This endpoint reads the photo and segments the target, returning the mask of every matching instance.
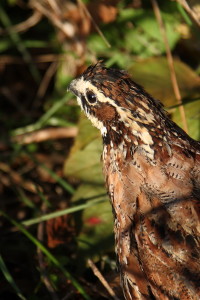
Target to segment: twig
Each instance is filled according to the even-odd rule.
[[[116,294],[115,293],[106,280],[95,265],[92,261],[93,260],[88,259],[88,263],[92,270],[94,274],[100,281],[106,289],[110,295],[111,295],[113,299],[118,300],[120,299],[116,296]]]
[[[21,186],[24,189],[32,193],[37,194],[37,190],[36,190],[35,186],[32,181],[28,180],[24,180],[24,179],[19,172],[13,170],[6,164],[2,162],[0,162],[0,171],[4,171],[2,172],[6,174],[4,177],[4,174],[1,174],[1,182],[6,186],[13,186],[13,184],[17,186]]]
[[[11,26],[10,29],[11,30],[17,32],[24,32],[28,30],[32,27],[36,25],[41,19],[42,18],[42,14],[39,12],[35,10],[34,10],[33,14],[27,19],[24,21],[16,25]],[[4,34],[6,32],[7,34],[7,30],[1,28],[0,30],[0,34]]]
[[[188,128],[185,113],[184,108],[182,104],[182,101],[180,91],[179,89],[175,71],[173,59],[169,45],[168,39],[167,36],[166,31],[162,18],[158,4],[156,0],[151,0],[154,12],[159,25],[160,29],[164,42],[166,50],[167,59],[170,71],[170,74],[173,88],[174,92],[176,98],[178,103],[180,104],[179,109],[181,116],[184,130],[187,132],[188,132]]]
[[[50,19],[52,23],[68,37],[71,37],[73,34],[74,33],[73,26],[70,22],[66,22],[65,20],[65,23],[61,22],[59,18],[49,10],[44,7],[39,1],[34,0],[34,1],[32,0],[30,6],[35,9],[45,16],[49,19]]]
[[[70,291],[66,294],[68,295],[66,295],[61,299],[63,300],[72,299],[72,295],[75,293],[72,291]]]
[[[83,4],[82,0],[77,0],[77,1],[79,5],[83,10],[89,19],[90,19],[94,26],[96,30],[99,34],[107,46],[108,47],[110,48],[111,46],[110,44],[106,38],[103,33],[98,26],[92,17],[84,3]]]
[[[56,128],[49,128],[43,129],[29,133],[26,133],[12,137],[11,140],[20,144],[26,144],[43,142],[44,141],[54,139],[68,138],[72,138],[76,136],[78,131],[77,127],[67,127],[69,128],[63,127],[60,127]]]
[[[57,69],[57,61],[53,61],[47,70],[42,80],[37,92],[36,99],[40,99],[44,96],[50,82],[50,81],[55,73]]]
[[[176,2],[180,4],[191,17],[196,23],[199,27],[200,25],[200,18],[196,12],[192,9],[191,9],[186,0],[175,0]]]
[[[46,1],[50,4],[49,5],[56,14],[57,15],[61,15],[61,10],[56,0],[48,0]]]
[[[66,61],[69,59],[69,55],[65,54],[42,54],[44,55],[33,56],[32,59],[34,63],[43,63],[57,61]],[[23,64],[25,63],[24,60],[19,57],[15,56],[3,55],[1,55],[0,65],[11,64]]]
[[[47,272],[47,268],[45,267],[44,256],[41,250],[41,249],[38,248],[37,251],[38,255],[38,259],[41,273],[42,277],[42,280],[48,291],[52,300],[59,300],[59,299],[53,288],[51,283]],[[42,242],[43,241],[44,233],[44,222],[41,222],[40,224],[39,222],[37,234],[38,240]],[[43,204],[42,210],[44,213],[46,209],[46,205],[44,204]]]

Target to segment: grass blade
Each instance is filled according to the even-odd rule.
[[[22,134],[38,130],[44,127],[49,120],[62,106],[66,104],[66,103],[71,97],[71,95],[67,94],[63,96],[64,97],[57,101],[46,111],[36,123],[20,128],[18,128],[12,131],[12,134],[13,136]]]
[[[4,26],[6,28],[13,43],[21,54],[25,62],[27,63],[31,73],[33,77],[37,83],[40,81],[41,77],[39,72],[33,62],[30,54],[25,46],[23,41],[20,36],[16,31],[12,30],[12,26],[11,21],[5,10],[4,10],[2,5],[0,3],[0,19]]]
[[[25,229],[23,225],[19,223],[7,215],[4,211],[0,210],[0,214],[4,216],[7,220],[15,226],[38,248],[42,251],[49,260],[50,261],[64,274],[67,279],[71,281],[71,282],[74,286],[86,300],[90,300],[91,299],[88,294],[87,294],[83,288],[73,276],[64,268],[56,258],[56,257],[52,255],[48,249],[38,240],[29,232]]]
[[[90,201],[84,204],[79,205],[62,210],[47,214],[43,215],[39,217],[35,218],[23,222],[21,223],[25,226],[28,226],[39,223],[43,221],[45,221],[58,217],[71,213],[78,212],[76,211],[82,210],[86,208],[97,204],[98,203],[103,202],[103,200],[102,199],[98,199],[96,200]]]
[[[12,276],[7,268],[7,267],[1,255],[0,256],[0,268],[6,279],[13,288],[20,299],[25,300],[27,299],[22,295],[22,294],[20,290],[14,280]]]
[[[50,169],[45,165],[38,161],[37,160],[36,162],[34,158],[35,163],[39,165],[46,171],[48,172],[51,177],[67,191],[71,194],[73,195],[75,191],[73,187],[68,183],[67,182],[67,181],[63,179]]]

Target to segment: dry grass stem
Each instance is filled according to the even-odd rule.
[[[22,187],[23,189],[35,194],[37,194],[37,190],[33,182],[29,180],[25,180],[19,173],[20,172],[15,171],[8,165],[2,162],[0,162],[1,179],[1,183],[6,186],[15,186]]]
[[[32,61],[35,63],[41,63],[57,61],[66,61],[68,57],[68,55],[64,54],[43,54],[45,55],[32,56]],[[25,64],[24,60],[19,57],[15,56],[3,55],[1,55],[0,65],[7,64]]]
[[[187,132],[188,132],[188,128],[185,113],[184,108],[182,104],[182,101],[180,91],[178,84],[174,66],[173,58],[171,53],[165,27],[163,22],[162,18],[158,4],[156,0],[151,0],[154,12],[159,25],[160,29],[164,42],[166,50],[167,59],[170,71],[170,73],[172,84],[174,91],[175,96],[177,100],[178,104],[180,104],[179,109],[181,116],[182,121],[184,130]]]
[[[94,26],[96,30],[101,37],[104,41],[107,46],[108,47],[110,48],[111,46],[107,39],[106,38],[103,33],[98,26],[92,17],[84,3],[80,0],[77,0],[78,3],[80,8],[82,8],[82,9],[89,19],[90,19]]]
[[[100,272],[96,266],[92,261],[91,259],[88,259],[88,263],[94,274],[100,281],[106,289],[110,295],[111,295],[113,299],[118,300],[120,299],[116,296],[116,294],[115,293],[106,280]]]
[[[64,23],[60,21],[60,20],[56,15],[56,14],[51,12],[50,10],[45,8],[39,1],[31,1],[31,5],[33,9],[35,9],[45,16],[46,17],[62,32],[68,37],[71,37],[71,23],[65,21]],[[65,25],[68,23],[70,25],[69,27]]]
[[[56,128],[49,128],[43,129],[36,131],[19,135],[12,137],[12,142],[17,142],[17,143],[25,145],[26,144],[43,142],[48,140],[52,140],[66,138],[73,138],[77,135],[78,131],[77,127],[68,127],[70,128],[63,127],[60,127]]]
[[[47,70],[42,80],[40,85],[39,86],[36,97],[36,99],[40,98],[39,99],[43,98],[43,97],[45,94],[51,80],[53,76],[56,72],[57,68],[57,61],[53,61]]]
[[[61,15],[61,13],[62,13],[58,3],[57,4],[57,0],[47,0],[47,1],[52,9],[57,15]]]
[[[34,10],[33,14],[27,19],[24,21],[18,24],[11,27],[10,29],[13,31],[18,32],[18,33],[27,31],[32,27],[33,27],[39,23],[39,22],[42,18],[42,14],[39,12],[35,10]],[[3,34],[7,31],[4,29],[0,29],[0,34]]]
[[[195,22],[199,27],[200,25],[200,17],[188,4],[186,0],[174,0],[179,3],[191,17]]]

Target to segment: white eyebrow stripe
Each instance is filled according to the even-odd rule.
[[[151,146],[152,145],[154,144],[153,140],[149,132],[145,127],[141,127],[138,123],[138,119],[134,118],[131,112],[128,108],[121,107],[116,104],[113,100],[108,97],[107,97],[96,87],[90,82],[81,77],[81,78],[75,80],[74,84],[74,88],[81,94],[85,96],[86,96],[86,92],[88,89],[95,93],[97,95],[98,99],[101,103],[107,103],[115,107],[120,117],[120,120],[124,123],[126,127],[130,128],[131,131],[133,135],[139,137],[141,140],[145,145],[145,149],[149,154],[152,160],[154,157],[154,152]],[[94,126],[101,130],[101,132],[104,131],[104,124],[94,116],[90,115],[87,111],[85,111],[86,115],[90,119]],[[142,122],[147,124],[152,123],[154,118],[151,113],[147,114],[146,112],[145,116],[147,120]],[[82,107],[81,103],[81,99],[79,97],[78,102],[81,107]],[[140,108],[140,112],[142,112],[141,110]],[[89,102],[88,105],[90,105]]]

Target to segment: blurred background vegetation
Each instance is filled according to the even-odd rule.
[[[102,59],[108,67],[112,66],[128,70],[132,77],[156,98],[160,99],[168,110],[171,117],[195,139],[200,139],[200,6],[199,1],[141,0],[107,0],[76,0],[0,0],[0,120],[1,124],[0,157],[0,300],[13,299],[54,299],[122,299],[116,267],[114,250],[113,221],[110,204],[105,191],[100,159],[102,144],[99,133],[82,115],[74,97],[66,91],[71,80],[78,75],[90,64]],[[94,263],[105,278],[111,291],[102,285],[103,279],[97,278]],[[173,93],[177,81],[180,92]],[[171,52],[174,60],[169,67]],[[173,65],[177,76],[173,76]],[[180,111],[180,100],[184,110]]]

